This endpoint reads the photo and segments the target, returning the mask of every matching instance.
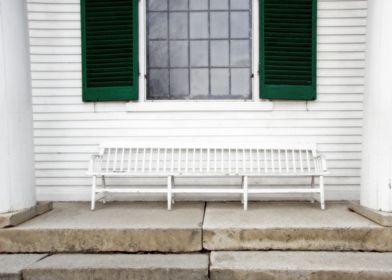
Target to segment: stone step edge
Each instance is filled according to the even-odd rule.
[[[15,277],[9,279],[25,279],[29,280],[48,279],[54,275],[63,279],[71,278],[76,279],[85,279],[92,274],[97,278],[108,279],[121,279],[121,275],[136,277],[143,275],[147,279],[189,279],[193,280],[212,279],[216,280],[257,278],[269,276],[278,277],[278,279],[291,279],[295,276],[301,279],[310,279],[315,276],[327,279],[392,279],[392,253],[346,252],[329,252],[321,251],[317,252],[299,251],[215,251],[210,253],[178,254],[66,254],[44,255],[0,255],[0,261],[4,262],[4,257],[13,258],[15,270],[0,264],[0,276],[5,275]],[[15,260],[19,257],[20,264]],[[8,272],[3,269],[8,268]]]
[[[378,279],[383,280],[392,279],[392,253],[349,252],[301,251],[256,251],[224,252],[211,252],[210,259],[210,279],[217,280],[240,279],[277,279],[281,280],[300,279],[343,279],[341,280]]]
[[[59,254],[49,256],[22,270],[22,276],[24,280],[30,280],[51,279],[55,274],[56,279],[91,279],[92,275],[96,279],[111,279],[115,280],[124,279],[151,279],[174,280],[186,279],[193,280],[205,280],[209,279],[209,254],[201,254],[196,254]]]

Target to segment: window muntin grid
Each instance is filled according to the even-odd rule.
[[[251,50],[252,46],[251,29],[251,0],[147,0],[147,80],[148,84],[147,99],[251,99],[251,68],[252,63]]]

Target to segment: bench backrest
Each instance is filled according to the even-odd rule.
[[[322,169],[314,159],[317,156],[316,145],[311,143],[296,143],[292,144],[272,143],[257,143],[237,145],[231,144],[216,145],[184,144],[169,145],[155,144],[103,143],[100,147],[100,154],[102,158],[101,166],[95,167],[104,173],[135,173],[170,174],[218,174],[229,175],[244,174],[267,173],[301,173],[312,172]]]

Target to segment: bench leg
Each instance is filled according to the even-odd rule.
[[[241,186],[243,190],[244,180],[244,176],[241,176]],[[244,195],[242,195],[241,198],[241,204],[244,204]]]
[[[172,197],[171,195],[172,199],[171,201],[174,206],[175,202],[175,195],[172,191]],[[175,188],[175,180],[173,175],[172,178],[172,189]]]
[[[106,197],[107,193],[105,192],[104,191],[103,196],[101,199],[102,203],[105,204],[106,204]],[[106,181],[105,176],[102,176],[102,185],[105,190],[106,188]]]
[[[248,207],[248,176],[243,176],[242,179],[243,195],[243,206],[245,211],[247,211]]]
[[[93,176],[92,178],[92,182],[91,199],[91,209],[92,211],[95,210],[95,206],[96,194],[96,176]]]
[[[311,178],[311,189],[314,189],[315,181],[315,179],[313,175]],[[314,195],[313,193],[309,194],[311,195],[310,202],[313,203],[315,202]]]
[[[320,183],[319,181],[320,185],[320,199],[321,209],[324,210],[325,210],[325,201],[324,184],[324,176],[320,176]]]
[[[168,176],[167,181],[167,209],[170,210],[172,209],[172,188],[173,178],[172,176]]]

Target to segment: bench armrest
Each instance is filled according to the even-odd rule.
[[[92,175],[93,173],[97,172],[97,169],[100,165],[102,161],[102,155],[98,154],[94,154],[96,155],[92,155],[89,161],[89,167],[87,173],[88,175]]]
[[[318,159],[321,163],[321,167],[323,172],[327,172],[328,171],[327,168],[327,161],[325,156],[323,155],[319,155],[315,157],[317,158],[315,159]]]

